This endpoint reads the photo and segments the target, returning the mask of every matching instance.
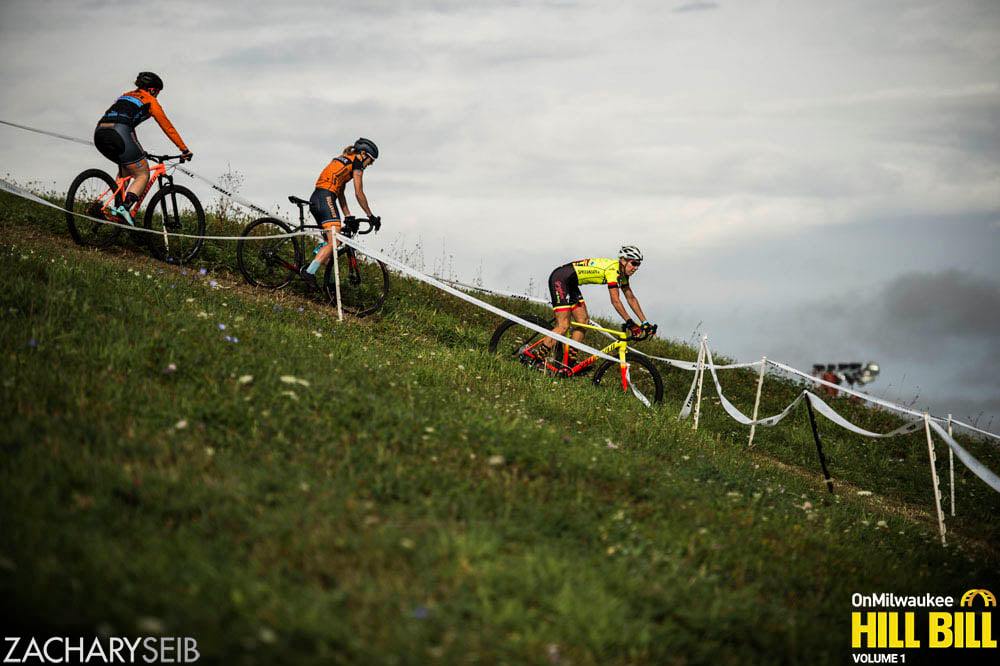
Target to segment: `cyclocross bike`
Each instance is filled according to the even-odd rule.
[[[284,234],[306,231],[315,232],[321,243],[328,231],[317,224],[306,224],[305,211],[310,201],[289,195],[288,200],[299,207],[299,225],[294,229],[284,222],[274,218],[262,218],[252,221],[240,235],[247,238],[280,236],[271,240],[245,240],[241,238],[237,243],[237,261],[240,272],[249,284],[270,289],[281,289],[299,275],[300,268],[307,263],[303,249],[304,240],[313,234],[279,237]],[[389,287],[388,270],[382,262],[366,256],[349,245],[341,244],[337,251],[337,266],[339,274],[341,304],[343,311],[362,318],[380,309],[384,303]],[[369,218],[348,218],[342,227],[341,235],[351,237],[379,230]],[[333,261],[328,260],[320,288],[331,305],[337,305]]]
[[[134,220],[139,220],[139,208],[155,181],[160,188],[151,198],[142,219],[142,226],[160,233],[138,234],[156,257],[167,262],[181,264],[191,261],[199,252],[204,242],[205,216],[201,203],[189,189],[174,183],[173,170],[177,164],[167,165],[166,161],[181,159],[180,155],[174,156],[146,154],[146,158],[155,164],[150,169],[150,177],[146,187],[130,212]],[[101,169],[88,169],[75,178],[68,191],[66,204],[68,228],[75,242],[81,245],[105,247],[115,242],[123,228],[74,215],[70,211],[119,224],[124,220],[111,210],[123,201],[132,176],[114,179]],[[194,238],[170,235],[166,232],[185,234]]]
[[[656,327],[635,337],[630,333],[595,325],[571,321],[571,326],[602,332],[616,339],[601,350],[605,354],[619,357],[618,363],[606,360],[596,367],[592,380],[595,385],[620,387],[625,393],[633,387],[652,402],[657,403],[662,401],[663,393],[662,377],[652,362],[628,349],[628,343],[641,341],[655,335]],[[578,376],[590,371],[600,357],[593,355],[578,361],[570,361],[569,347],[557,341],[553,351],[555,360],[545,359],[544,347],[540,347],[547,336],[511,320],[505,320],[495,330],[489,344],[489,352],[514,359],[525,365],[558,377],[569,377]],[[527,314],[520,317],[525,320],[549,330],[554,326],[554,319],[547,322],[536,316]],[[620,384],[616,380],[617,373],[608,373],[615,366],[620,367]]]

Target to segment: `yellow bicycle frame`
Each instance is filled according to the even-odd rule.
[[[629,333],[617,330],[605,328],[594,324],[588,324],[570,321],[571,327],[590,329],[606,333],[619,339],[601,349],[602,353],[610,355],[617,354],[620,362],[622,387],[624,391],[628,392],[628,373],[626,359]],[[564,346],[561,368],[545,363],[545,369],[557,373],[563,373],[572,376],[578,374],[598,360],[599,356],[591,355],[567,370],[567,364],[569,352],[569,348]],[[532,349],[543,342],[545,338],[541,338],[539,341],[530,346],[528,350]]]

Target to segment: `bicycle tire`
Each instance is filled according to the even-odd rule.
[[[377,311],[383,306],[389,290],[389,279],[388,270],[384,263],[349,247],[341,247],[337,253],[338,269],[340,281],[341,310],[356,317],[365,317]],[[328,261],[324,275],[324,288],[330,305],[336,307],[337,302],[336,287],[334,283],[333,261]]]
[[[204,243],[205,224],[205,214],[199,200],[187,187],[172,185],[161,188],[150,200],[144,215],[143,224],[145,228],[160,232],[166,227],[166,231],[199,236],[194,238],[172,236],[166,237],[161,234],[144,234],[151,253],[160,260],[175,264],[185,264],[194,259],[200,251]],[[167,217],[165,222],[162,204],[166,206]]]
[[[236,247],[238,268],[248,284],[274,290],[287,286],[297,272],[288,266],[302,266],[302,252],[299,237],[276,238],[272,241],[239,240]],[[279,235],[293,233],[287,224],[274,218],[260,218],[250,223],[241,233],[242,237]],[[292,256],[287,256],[290,247]]]
[[[493,332],[488,348],[490,353],[516,358],[518,350],[524,345],[535,341],[543,335],[512,320],[503,320]],[[541,327],[551,329],[554,325],[554,320],[546,321],[540,317],[529,314],[522,314],[521,318]]]
[[[73,211],[98,218],[104,218],[103,205],[100,196],[108,190],[114,191],[117,185],[114,179],[102,169],[87,169],[79,174],[72,182],[67,193],[66,206],[66,218],[69,232],[74,241],[80,246],[106,247],[112,244],[119,236],[121,228],[78,217],[68,211]],[[115,205],[121,204],[120,197],[116,197]]]
[[[662,376],[653,363],[643,356],[628,352],[626,356],[626,361],[631,364],[630,377],[637,389],[649,398],[652,403],[661,403],[663,398],[663,385]],[[617,370],[620,366],[617,362],[605,361],[597,369],[592,379],[593,384],[600,386],[606,374],[612,367]],[[603,386],[613,386],[620,389],[620,376],[617,371],[611,374],[611,381],[605,381]]]

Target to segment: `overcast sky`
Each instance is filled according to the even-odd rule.
[[[1000,2],[926,1],[512,2],[140,2],[0,0],[0,118],[87,138],[100,115],[142,68],[158,72],[166,81],[160,102],[196,156],[192,168],[215,180],[230,166],[245,175],[243,194],[270,208],[291,193],[306,197],[329,159],[361,134],[377,141],[383,156],[365,178],[370,202],[383,219],[382,246],[423,246],[428,269],[448,253],[458,277],[494,286],[523,291],[531,279],[540,287],[553,267],[579,257],[613,255],[622,243],[638,244],[648,258],[633,283],[647,313],[671,337],[687,339],[698,325],[718,351],[744,360],[767,355],[809,371],[812,362],[877,360],[884,373],[870,388],[875,394],[968,419],[985,411],[981,425],[1000,423],[1000,119]],[[83,168],[108,163],[94,150],[0,126],[0,172],[62,188]],[[170,146],[152,120],[139,128],[140,141],[152,152]],[[587,291],[592,310],[610,312],[602,288]]]

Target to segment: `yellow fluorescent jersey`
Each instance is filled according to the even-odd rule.
[[[599,284],[606,284],[610,287],[619,286],[628,286],[628,276],[619,273],[620,263],[618,258],[592,258],[578,260],[571,263],[577,276],[578,284],[582,285]]]

